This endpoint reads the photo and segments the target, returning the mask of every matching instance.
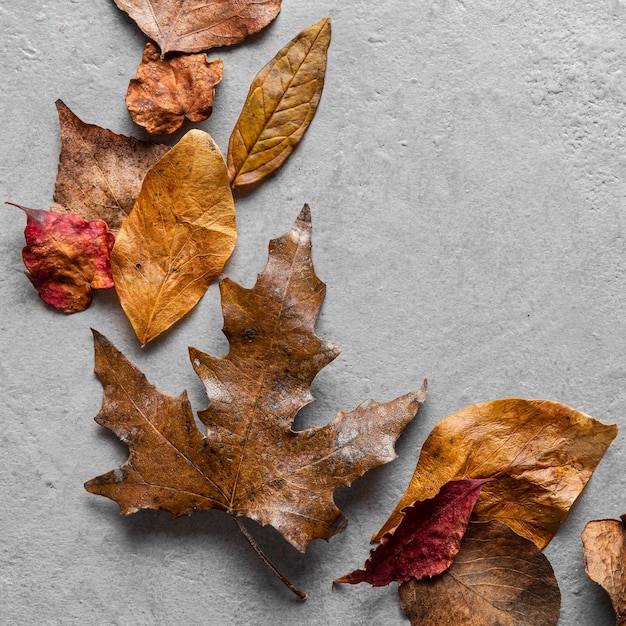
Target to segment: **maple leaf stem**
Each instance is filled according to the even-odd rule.
[[[231,515],[234,521],[240,531],[257,554],[267,566],[281,581],[289,589],[299,598],[303,600],[308,596],[305,592],[295,587],[276,567],[258,545],[241,520],[237,516]]]

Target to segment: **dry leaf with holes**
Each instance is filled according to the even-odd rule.
[[[209,285],[222,271],[235,246],[236,238],[235,208],[222,155],[210,135],[199,130],[192,130],[148,171],[134,207],[118,234],[111,258],[112,273],[120,302],[143,346],[169,328],[194,307],[204,294]]]
[[[583,554],[586,572],[590,578],[604,588],[610,597],[616,615],[617,625],[622,626],[626,624],[626,515],[622,515],[620,520],[606,519],[589,521],[582,532]]]
[[[327,50],[330,43],[331,31],[330,18],[324,19],[303,31],[282,49],[256,76],[251,86],[242,111],[230,138],[227,158],[229,175],[233,187],[251,184],[260,181],[281,166],[301,139],[315,115],[323,90],[327,59]]]
[[[122,515],[145,509],[163,509],[178,517],[201,509],[219,509],[234,517],[244,516],[274,527],[301,552],[313,538],[328,538],[345,527],[345,520],[332,498],[336,488],[349,485],[368,470],[395,458],[394,443],[425,400],[426,387],[383,404],[368,400],[349,413],[341,412],[327,425],[294,432],[291,427],[298,410],[313,400],[309,386],[318,372],[338,355],[338,347],[317,337],[314,328],[326,287],[315,274],[311,258],[311,226],[309,209],[305,207],[291,231],[271,242],[267,264],[253,288],[246,289],[225,278],[220,281],[224,327],[230,346],[228,356],[218,358],[190,348],[194,369],[206,387],[210,406],[197,414],[207,430],[204,435],[196,426],[186,394],[173,398],[161,393],[104,338],[96,333],[96,371],[104,387],[104,401],[97,422],[117,434],[130,448],[130,457],[122,467],[86,482],[86,490],[118,501]]]
[[[403,610],[413,626],[441,626],[450,624],[464,626],[556,626],[559,620],[561,596],[551,565],[547,559],[532,542],[519,536],[503,523],[494,521],[485,523],[470,523],[454,562],[445,572],[435,577],[405,582],[398,589]]]
[[[208,118],[212,112],[216,84],[221,81],[224,67],[221,59],[208,60],[205,53],[184,55],[186,54],[162,58],[158,47],[150,41],[145,46],[136,78],[131,79],[126,98],[126,104],[133,121],[153,134],[170,134],[177,130],[186,118],[192,122],[199,122]]]
[[[60,123],[61,147],[58,171],[55,186],[53,211],[78,214],[86,220],[101,219],[106,222],[112,232],[116,233],[132,208],[141,188],[142,181],[149,168],[167,152],[168,147],[117,134],[109,130],[82,121],[59,99],[56,103]]]
[[[402,509],[416,501],[431,497],[449,480],[492,477],[498,479],[484,485],[473,512],[479,520],[500,520],[541,548],[550,541],[617,433],[617,425],[606,425],[587,415],[563,404],[542,400],[502,399],[469,407],[445,418],[437,424],[423,445],[418,463],[408,488],[388,520],[373,539],[378,539],[398,525]]]
[[[12,205],[23,210],[27,215],[27,224],[24,232],[26,243],[22,253],[24,263],[28,271],[27,276],[45,303],[66,313],[74,313],[86,309],[91,303],[93,290],[113,287],[110,263],[110,254],[115,240],[104,221],[95,219],[88,222],[78,215],[64,214]]]
[[[183,52],[198,52],[238,43],[251,34],[258,32],[274,20],[280,11],[280,0],[193,0],[114,0],[118,7],[129,15],[146,35],[157,43],[163,54],[174,51]]]

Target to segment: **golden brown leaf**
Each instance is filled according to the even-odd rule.
[[[541,548],[550,541],[617,433],[617,425],[605,425],[591,417],[563,404],[542,400],[502,399],[469,407],[445,418],[436,425],[424,444],[414,474],[406,491],[390,517],[374,539],[393,529],[401,519],[401,510],[415,501],[432,497],[447,481],[468,478],[497,477],[483,487],[474,511],[478,520],[500,520]]]
[[[329,18],[325,18],[318,23],[304,30],[278,53],[256,76],[251,86],[242,111],[230,138],[228,152],[228,172],[233,187],[259,182],[282,165],[305,133],[316,112],[324,86],[327,52],[330,43],[331,27]]]
[[[58,172],[55,186],[54,201],[60,204],[51,206],[53,211],[78,214],[88,221],[101,218],[107,223],[111,232],[116,233],[132,208],[139,193],[144,176],[150,167],[168,151],[167,147],[116,134],[109,130],[82,121],[59,99],[56,103],[59,118],[61,135],[61,149]]]
[[[199,130],[192,130],[158,162],[147,173],[136,204],[120,230],[111,257],[113,278],[122,306],[142,344],[147,343],[166,330],[194,307],[204,294],[208,286],[221,272],[235,245],[236,239],[235,209],[222,155],[209,135]]]
[[[414,626],[495,626],[554,626],[558,623],[560,611],[560,592],[550,563],[531,541],[522,538],[505,525],[495,521],[485,523],[470,523],[454,562],[444,573],[430,579],[412,580],[401,585],[399,591],[402,608]]]
[[[622,515],[621,521],[611,519],[595,520],[588,522],[582,533],[584,563],[586,572],[591,579],[603,587],[609,595],[616,615],[618,626],[626,625],[626,515]]]
[[[315,275],[311,259],[310,214],[306,206],[290,232],[271,242],[268,263],[252,289],[246,289],[225,278],[220,283],[225,332],[231,346],[226,357],[215,357],[190,348],[190,357],[207,390],[210,405],[198,415],[206,427],[206,436],[196,428],[186,394],[172,398],[161,393],[105,339],[96,333],[96,371],[104,386],[104,401],[96,421],[117,434],[130,448],[130,458],[121,468],[88,481],[86,490],[115,499],[124,515],[144,508],[165,509],[177,517],[201,509],[217,509],[273,526],[301,552],[313,538],[328,538],[345,527],[345,521],[333,498],[334,489],[351,484],[366,471],[395,458],[394,443],[425,400],[426,388],[381,405],[369,399],[350,413],[341,412],[327,425],[294,432],[291,427],[297,411],[313,400],[309,386],[318,372],[338,355],[338,347],[317,337],[314,328],[326,287]]]
[[[262,29],[274,20],[280,11],[281,0],[193,0],[115,0],[118,7],[129,15],[146,35],[157,43],[164,54],[174,51],[183,52],[200,52],[216,47],[232,45],[241,41],[249,35]]]
[[[208,118],[212,112],[216,84],[221,81],[224,67],[220,58],[209,62],[205,54],[183,54],[163,59],[157,46],[150,41],[145,46],[136,78],[131,79],[126,98],[126,104],[134,122],[144,127],[151,134],[169,134],[177,130],[186,118],[192,122],[199,122]]]

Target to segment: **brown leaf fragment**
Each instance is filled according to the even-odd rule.
[[[86,309],[92,301],[92,290],[113,287],[110,263],[110,254],[115,240],[104,221],[95,219],[88,222],[78,215],[56,213],[13,205],[23,210],[27,215],[27,223],[24,233],[27,245],[22,250],[23,261],[28,271],[27,276],[45,303],[66,313],[74,313]]]
[[[309,210],[306,206],[290,232],[271,242],[268,262],[253,288],[246,289],[225,278],[220,282],[225,333],[231,346],[227,357],[213,357],[191,347],[190,358],[207,391],[210,406],[198,414],[207,431],[204,436],[196,427],[185,395],[172,399],[159,392],[107,340],[96,334],[96,371],[104,386],[104,402],[96,421],[117,434],[130,448],[130,458],[123,467],[87,482],[86,490],[117,500],[123,515],[144,508],[164,509],[177,516],[212,508],[272,525],[301,552],[313,538],[328,538],[345,527],[345,520],[333,500],[334,489],[349,485],[366,471],[395,458],[394,443],[425,400],[426,387],[383,404],[368,400],[349,413],[340,412],[328,425],[294,432],[291,427],[298,409],[311,402],[310,384],[317,373],[338,355],[338,347],[315,336],[314,327],[326,287],[315,275],[311,259],[311,227]]]
[[[114,133],[110,130],[82,122],[60,99],[56,103],[60,123],[61,143],[58,172],[55,186],[53,211],[80,214],[85,220],[100,219],[106,221],[111,231],[116,234],[137,198],[145,174],[151,166],[167,152],[167,146],[154,144]]]
[[[583,557],[585,565],[585,571],[592,580],[604,588],[610,597],[616,616],[618,626],[626,625],[626,514],[620,520],[606,519],[589,521],[582,532],[583,552]]]
[[[331,25],[329,18],[325,18],[316,24],[304,30],[282,49],[277,54],[256,76],[251,86],[244,106],[230,138],[227,158],[229,175],[233,187],[259,182],[280,167],[298,144],[315,115],[323,90],[327,59],[327,50],[330,43]]]
[[[212,112],[216,84],[221,81],[224,67],[221,59],[215,59],[209,62],[205,54],[185,54],[164,58],[155,44],[148,42],[144,49],[141,63],[137,71],[137,77],[130,80],[126,100],[126,104],[133,121],[153,134],[169,134],[180,128],[185,118],[192,122],[199,122],[208,118]]]
[[[192,53],[238,43],[251,34],[258,32],[274,20],[280,11],[281,0],[115,0],[116,5],[130,16],[150,39],[155,40],[164,54],[174,51]]]
[[[423,445],[419,460],[408,488],[382,529],[373,537],[375,541],[401,521],[401,509],[415,501],[431,497],[448,481],[469,478],[497,477],[495,481],[485,484],[473,512],[478,520],[500,520],[541,548],[550,541],[617,433],[617,425],[606,425],[587,415],[563,404],[543,400],[503,399],[471,406],[445,418],[437,424]]]
[[[470,523],[454,562],[445,572],[431,579],[411,580],[399,586],[401,606],[413,626],[438,626],[451,624],[461,626],[555,626],[559,619],[561,598],[559,588],[550,563],[532,542],[520,537],[504,524],[494,521],[486,523]]]
[[[235,246],[236,238],[235,208],[222,155],[210,135],[199,130],[192,130],[148,171],[134,207],[118,234],[111,258],[113,277],[120,302],[140,341],[144,345],[166,330],[192,309],[202,297],[209,285],[222,271]]]
[[[403,519],[393,531],[384,535],[379,545],[371,551],[363,569],[359,569],[334,581],[340,583],[357,584],[361,582],[367,582],[374,586],[385,586],[394,581],[402,583],[412,579],[435,576],[448,568],[457,554],[473,508],[482,487],[489,479],[467,479],[446,483],[433,498],[417,502],[403,509]]]

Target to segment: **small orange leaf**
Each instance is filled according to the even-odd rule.
[[[324,84],[328,47],[330,43],[331,29],[330,18],[325,18],[316,24],[304,30],[281,50],[256,76],[251,86],[242,111],[230,138],[228,152],[228,168],[230,181],[233,187],[257,183],[281,166],[301,139],[313,118],[320,100]]]
[[[198,52],[216,47],[227,46],[240,42],[250,34],[258,32],[274,20],[280,11],[281,0],[196,0],[192,3],[188,0],[115,0],[116,5],[133,19],[144,33],[158,44],[164,54],[174,51],[185,52]]]
[[[497,477],[483,487],[474,511],[477,520],[498,520],[510,526],[514,531],[542,548],[550,541],[617,433],[617,425],[606,425],[583,413],[563,404],[542,400],[502,399],[469,407],[445,418],[437,424],[423,445],[419,460],[408,488],[388,520],[373,539],[377,540],[396,526],[402,519],[401,510],[415,501],[432,497],[448,481],[469,478]]]
[[[192,122],[199,122],[208,118],[212,112],[216,84],[221,81],[224,67],[221,59],[207,60],[206,54],[177,55],[166,59],[161,58],[160,50],[154,43],[148,42],[144,49],[141,63],[137,71],[137,78],[131,79],[126,98],[126,105],[134,122],[143,127],[151,134],[169,134],[177,130],[186,118]]]
[[[111,262],[116,291],[139,340],[144,345],[166,330],[196,305],[210,284],[221,272],[235,245],[236,239],[235,208],[222,155],[210,135],[199,130],[192,130],[148,171],[135,206],[120,230],[112,253]]]

